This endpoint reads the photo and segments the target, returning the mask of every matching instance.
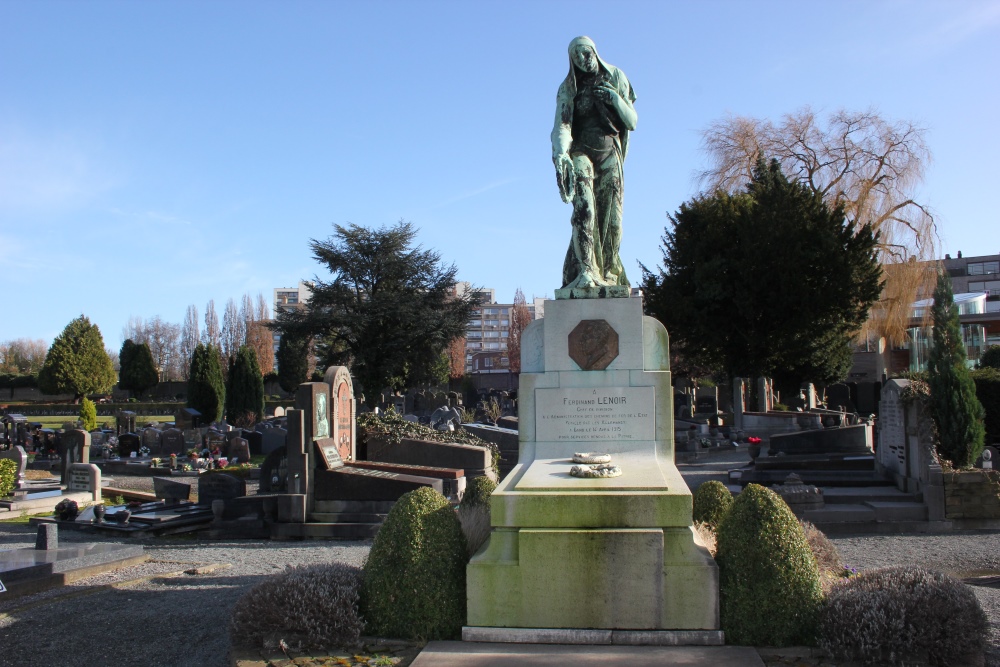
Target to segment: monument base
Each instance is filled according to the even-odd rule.
[[[724,633],[718,630],[686,631],[655,631],[572,629],[513,628],[495,627],[471,627],[467,626],[462,628],[462,642],[482,642],[536,644],[612,645],[637,646],[724,646]]]
[[[545,319],[533,322],[522,335],[522,366],[520,399],[519,462],[491,495],[492,536],[467,566],[468,620],[470,636],[494,637],[479,641],[520,641],[497,639],[498,632],[537,638],[551,632],[578,633],[589,643],[610,643],[619,631],[650,637],[700,637],[710,644],[719,634],[718,567],[692,528],[692,496],[674,464],[668,339],[662,324],[642,314],[641,298],[547,301]],[[570,473],[576,452],[605,452],[623,473],[613,478],[575,478]]]
[[[559,300],[570,299],[587,299],[610,298],[627,298],[630,296],[631,288],[626,286],[615,285],[613,286],[597,286],[589,288],[562,288],[554,290],[555,299]]]

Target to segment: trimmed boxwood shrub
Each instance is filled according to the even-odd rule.
[[[375,538],[364,568],[361,601],[361,608],[369,634],[419,640],[451,639],[458,637],[466,617],[466,546],[458,518],[443,495],[428,487],[424,487],[405,494],[396,502]]]
[[[716,480],[710,480],[701,484],[694,493],[693,502],[693,521],[707,524],[713,528],[717,528],[719,524],[732,507],[733,503],[733,498],[731,493],[724,484]]]
[[[867,571],[834,585],[821,611],[819,645],[836,657],[880,665],[900,665],[928,661],[933,665],[948,665],[983,652],[985,646],[988,621],[975,595],[969,586],[944,574],[915,567],[902,566]]]
[[[469,507],[484,506],[489,508],[490,502],[490,497],[496,488],[497,484],[485,476],[481,476],[473,479],[468,483],[461,502],[461,507]]]
[[[282,640],[296,644],[301,641],[304,647],[324,648],[333,645],[351,645],[358,641],[363,625],[358,612],[359,589],[361,572],[356,566],[335,563],[331,564],[293,567],[278,575],[270,577],[254,587],[239,599],[233,609],[230,627],[230,635],[241,643],[245,642],[257,647],[272,647]]]
[[[736,498],[731,509],[718,527],[716,560],[720,570],[720,615],[727,642],[732,644],[773,646],[810,645],[814,642],[818,610],[822,597],[818,568],[800,524],[785,502],[775,492],[751,483]]]
[[[5,497],[11,493],[16,482],[17,468],[17,464],[12,459],[0,459],[0,497]]]

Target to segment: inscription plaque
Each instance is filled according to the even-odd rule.
[[[68,486],[67,490],[73,492],[86,492],[91,491],[91,474],[89,470],[85,469],[71,468],[69,474]]]
[[[539,388],[535,390],[536,438],[540,441],[637,441],[655,439],[655,393],[653,387],[604,387],[600,388]]]
[[[333,438],[325,438],[314,441],[317,448],[325,465],[326,469],[332,469],[340,467],[344,465],[339,452],[336,440]]]

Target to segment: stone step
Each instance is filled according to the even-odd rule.
[[[366,513],[344,512],[313,512],[309,514],[310,522],[325,523],[355,523],[380,524],[384,522],[387,514]]]
[[[386,514],[390,511],[396,501],[343,500],[316,500],[314,508],[315,512],[322,513],[338,513],[342,512],[355,513]]]
[[[814,524],[841,523],[876,522],[877,518],[875,509],[863,504],[833,504],[819,509],[807,510],[802,513],[802,518]]]
[[[271,527],[271,535],[275,538],[317,538],[360,539],[369,539],[375,537],[382,524],[348,523],[273,523]]]
[[[909,521],[926,521],[928,514],[927,508],[923,503],[911,502],[866,501],[864,504],[872,508],[875,512],[877,521],[882,522]]]
[[[871,486],[869,487],[831,487],[823,488],[823,496],[826,504],[864,504],[868,501],[905,502],[922,502],[922,493],[909,493],[901,491],[894,486]]]

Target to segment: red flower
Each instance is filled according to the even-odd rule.
[[[760,444],[762,440],[760,437],[751,436],[747,438],[747,440],[750,444],[755,445]]]

